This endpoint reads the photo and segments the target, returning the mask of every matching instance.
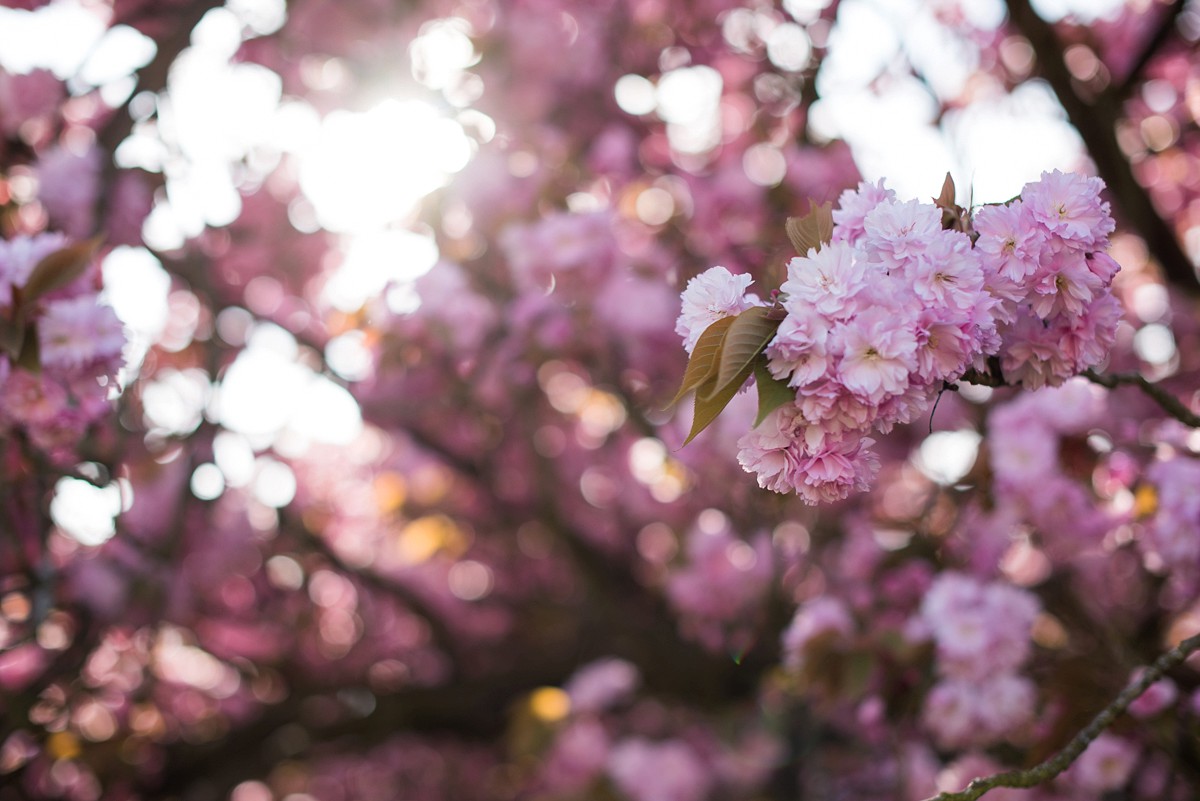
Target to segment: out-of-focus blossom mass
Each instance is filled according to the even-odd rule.
[[[1200,134],[1200,6],[1193,0],[344,0],[0,0],[0,801],[366,801],[385,798],[538,801],[917,801],[1053,756],[1131,682],[1148,687],[1060,772],[1028,789],[995,788],[987,799],[1186,801],[1200,795],[1200,681],[1194,657],[1153,669],[1156,657],[1200,631]]]

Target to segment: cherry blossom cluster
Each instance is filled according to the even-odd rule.
[[[24,342],[18,359],[10,352],[0,353],[0,438],[18,430],[24,433],[34,445],[55,459],[68,458],[88,427],[111,411],[109,397],[123,362],[122,354],[126,339],[122,324],[113,309],[101,301],[98,289],[99,273],[94,264],[66,284],[22,305],[22,292],[39,262],[70,245],[62,234],[49,233],[0,241],[0,316]]]
[[[751,631],[742,631],[740,624],[753,619],[765,600],[775,573],[775,560],[768,537],[762,533],[746,543],[726,528],[713,532],[696,529],[688,539],[686,550],[687,562],[669,576],[665,588],[668,600],[679,613],[681,626],[685,632],[714,652],[746,646],[744,640],[752,636]]]
[[[790,261],[777,301],[782,320],[765,350],[770,375],[796,393],[795,402],[782,405],[740,441],[739,461],[768,490],[797,493],[810,504],[841,499],[868,486],[879,464],[870,451],[872,431],[885,433],[925,412],[939,392],[971,371],[1032,389],[1056,384],[1102,361],[1113,342],[1120,309],[1109,288],[1119,265],[1104,252],[1114,225],[1099,180],[1055,171],[1024,187],[1021,197],[1008,204],[984,207],[975,215],[976,235],[967,216],[940,205],[898,200],[882,181],[845,191],[832,215],[831,240]],[[691,280],[685,290],[676,329],[689,353],[709,324],[766,303],[747,292],[751,278],[716,266]]]
[[[1113,341],[1122,310],[1109,288],[1120,267],[1107,253],[1109,235],[1116,227],[1109,213],[1109,204],[1100,200],[1103,183],[1099,178],[1053,172],[1024,187],[1021,197],[1006,205],[986,206],[978,210],[973,220],[989,290],[998,302],[993,310],[1002,344],[999,352],[1004,380],[1030,389],[1057,385],[1104,360]]]
[[[924,720],[934,737],[945,747],[989,744],[1015,733],[1032,720],[1037,693],[1032,682],[1018,672],[1032,654],[1030,635],[1034,621],[1041,610],[1039,601],[1032,593],[1001,581],[986,583],[964,574],[947,570],[937,577],[921,604],[920,619],[932,636],[936,650],[940,679],[926,698]]]
[[[1094,427],[1103,426],[1110,415],[1109,392],[1079,376],[1059,386],[1017,396],[1007,403],[993,407],[988,416],[987,453],[997,503],[1010,514],[1020,514],[1041,533],[1040,546],[1058,558],[1065,559],[1100,540],[1114,524],[1112,513],[1102,505],[1096,504],[1093,489],[1073,479],[1065,469],[1060,452],[1066,439],[1084,437]]]
[[[779,757],[779,741],[764,731],[745,732],[729,742],[688,721],[687,716],[643,695],[641,674],[631,662],[610,656],[581,666],[564,686],[568,715],[556,723],[534,778],[535,796],[551,798],[594,797],[597,786],[611,787],[610,795],[631,801],[703,801],[714,796],[729,797],[761,784],[774,768]]]
[[[855,631],[855,623],[849,610],[841,600],[831,596],[819,596],[799,606],[791,622],[781,638],[784,665],[792,670],[804,669],[810,655],[809,651],[825,640],[841,641],[849,639]]]

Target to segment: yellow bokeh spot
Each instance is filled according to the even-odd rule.
[[[444,515],[428,515],[411,521],[400,531],[397,546],[402,558],[410,564],[418,564],[426,561],[440,550],[446,550],[456,554],[462,551],[465,539],[461,530],[452,519]]]
[[[386,514],[395,512],[404,504],[408,494],[408,486],[403,476],[395,472],[384,472],[376,477],[373,484],[373,489],[377,505],[380,511]]]
[[[560,688],[552,687],[544,687],[536,690],[530,696],[530,709],[535,718],[546,723],[553,723],[563,719],[569,714],[571,705],[570,696]]]
[[[76,759],[82,752],[78,739],[72,734],[68,732],[57,732],[48,736],[46,746],[50,755],[56,759]]]
[[[1148,484],[1143,484],[1136,490],[1134,502],[1134,509],[1135,517],[1139,519],[1147,518],[1155,514],[1158,504],[1157,493],[1154,487]]]

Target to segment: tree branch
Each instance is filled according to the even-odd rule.
[[[1128,373],[1104,375],[1089,369],[1081,375],[1096,384],[1112,389],[1120,385],[1134,385],[1155,402],[1172,417],[1193,428],[1200,428],[1200,416],[1187,407],[1183,402],[1143,376],[1136,373]]]
[[[1192,428],[1200,428],[1200,415],[1193,411],[1183,402],[1143,376],[1137,373],[1101,374],[1089,368],[1079,375],[1110,390],[1122,385],[1137,387],[1171,417]],[[999,370],[994,368],[987,371],[969,370],[959,379],[965,383],[996,388],[1017,386],[1005,381]],[[952,392],[957,390],[957,385],[947,382],[943,388]]]
[[[1009,771],[974,780],[961,792],[942,792],[926,801],[974,801],[989,791],[1000,787],[1013,788],[1029,788],[1046,782],[1062,773],[1080,756],[1092,741],[1111,724],[1148,688],[1172,668],[1180,664],[1192,653],[1200,648],[1200,633],[1184,640],[1175,647],[1158,658],[1152,666],[1145,671],[1139,679],[1128,686],[1056,755],[1029,769]]]

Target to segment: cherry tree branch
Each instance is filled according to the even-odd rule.
[[[1192,428],[1200,428],[1200,415],[1190,409],[1184,402],[1138,373],[1101,374],[1090,368],[1079,375],[1105,388],[1112,389],[1123,385],[1136,387],[1171,417]],[[989,371],[969,370],[961,377],[962,382],[995,388],[1016,386],[1006,382],[997,365],[989,363]],[[958,386],[948,383],[945,388],[952,391],[956,390]]]
[[[1200,648],[1200,633],[1184,640],[1160,657],[1134,682],[1128,686],[1056,755],[1029,769],[1008,771],[975,779],[960,792],[943,792],[925,801],[974,801],[995,788],[1029,788],[1047,782],[1065,771],[1105,729],[1109,726],[1147,689],[1171,669],[1180,664],[1191,654]]]
[[[345,560],[330,543],[306,525],[301,517],[283,508],[280,512],[280,530],[292,534],[298,541],[318,554],[338,571],[358,580],[368,587],[399,602],[427,623],[434,643],[450,657],[456,670],[460,668],[461,653],[458,644],[461,640],[442,617],[420,594],[400,581],[384,576],[368,567],[358,567]]]
[[[1151,382],[1138,373],[1125,373],[1106,375],[1097,373],[1090,369],[1081,374],[1092,382],[1110,389],[1123,385],[1135,386],[1155,402],[1172,417],[1193,428],[1200,428],[1200,416],[1187,407],[1182,401],[1167,392],[1158,385]]]

